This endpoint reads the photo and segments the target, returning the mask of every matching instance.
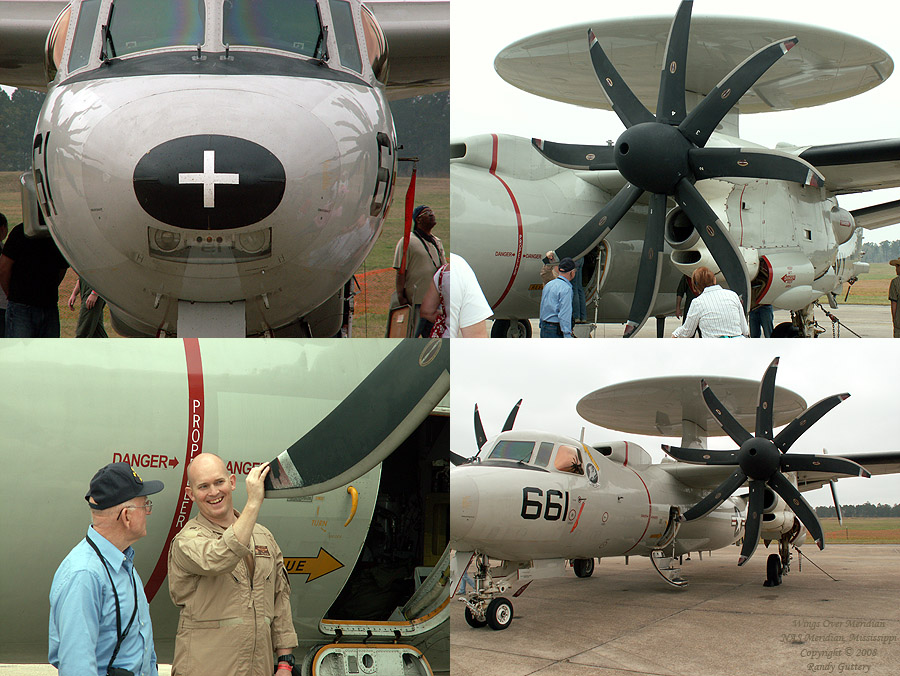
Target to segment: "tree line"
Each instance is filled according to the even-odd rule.
[[[0,171],[25,171],[31,167],[32,143],[36,122],[45,94],[23,89],[15,89],[11,95],[0,88]]]
[[[864,243],[862,249],[864,254],[863,261],[870,263],[883,263],[900,257],[900,240],[886,241],[879,243],[874,243],[868,242]]]
[[[867,502],[861,505],[841,505],[842,515],[846,517],[900,517],[900,504],[891,505],[880,503],[874,505],[867,501]],[[818,517],[836,517],[836,511],[834,506],[822,506],[814,508]]]
[[[449,175],[449,93],[444,92],[391,102],[399,145],[404,147],[397,152],[400,157],[418,156],[418,175],[436,177]],[[45,94],[17,88],[11,95],[0,89],[0,171],[24,171],[30,168],[33,135],[36,122]],[[411,162],[401,162],[397,172],[408,177],[411,171]]]

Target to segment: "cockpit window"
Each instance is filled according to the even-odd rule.
[[[335,36],[338,46],[340,61],[342,65],[358,73],[362,73],[362,65],[357,35],[350,3],[345,0],[330,0],[330,5],[334,26]]]
[[[549,442],[542,442],[540,445],[537,456],[535,460],[535,465],[542,467],[547,467],[553,448],[553,443]]]
[[[558,450],[554,465],[557,470],[578,474],[583,474],[584,472],[579,452],[574,447],[566,445],[561,445]]]
[[[384,34],[371,10],[364,3],[361,7],[361,16],[365,41],[371,67],[376,78],[383,83],[387,82],[388,76],[388,45]]]
[[[522,441],[500,440],[494,447],[489,455],[489,459],[499,459],[525,462],[529,462],[534,449],[535,443],[531,441]]]
[[[68,68],[70,72],[85,66],[90,62],[90,54],[98,18],[101,0],[85,0],[81,3],[73,42],[70,53]]]
[[[240,45],[269,48],[287,51],[311,57],[318,57],[317,48],[324,54],[323,36],[317,6],[315,0],[225,0],[223,42],[230,46]]]
[[[115,0],[112,6],[103,50],[108,59],[143,51],[174,46],[196,46],[204,43],[205,21],[205,6],[202,0]]]

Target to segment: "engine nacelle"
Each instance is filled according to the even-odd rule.
[[[699,233],[696,230],[690,220],[679,206],[668,213],[665,224],[665,240],[671,247],[674,251],[683,251],[691,249],[695,247],[700,239]]]
[[[783,252],[767,253],[760,257],[759,275],[758,280],[763,282],[761,290],[757,297],[757,303],[775,305],[781,309],[796,310],[804,308],[820,296],[822,292],[812,289],[815,271],[813,265],[807,256],[799,251],[785,251]]]
[[[831,210],[831,222],[833,231],[838,244],[843,244],[851,238],[856,228],[855,221],[851,213],[841,207],[833,207]]]

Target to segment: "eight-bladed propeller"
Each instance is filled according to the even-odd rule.
[[[556,261],[564,257],[581,258],[611,231],[645,191],[650,193],[650,208],[634,297],[625,330],[625,337],[633,336],[649,317],[657,295],[664,242],[667,197],[673,197],[694,226],[722,272],[729,288],[740,296],[746,312],[750,309],[750,279],[742,255],[713,210],[693,184],[698,180],[727,176],[790,181],[812,186],[824,186],[824,178],[812,165],[794,156],[775,151],[704,147],[718,124],[769,67],[798,43],[796,36],[777,41],[757,51],[726,76],[688,115],[685,102],[685,72],[693,0],[683,0],[671,25],[661,79],[655,116],[648,111],[625,83],[601,47],[592,30],[588,36],[593,67],[606,96],[626,128],[613,147],[562,144],[533,139],[533,145],[550,161],[573,170],[618,170],[629,183],[579,230],[555,250]]]
[[[479,450],[483,447],[487,440],[477,404],[474,406],[474,425],[477,445]],[[521,398],[511,410],[506,420],[502,429],[503,433],[513,428],[517,415],[523,400]],[[467,458],[450,451],[450,460],[455,465],[461,465],[473,462],[478,455]]]
[[[812,535],[821,550],[824,546],[824,536],[816,514],[784,472],[817,471],[869,477],[870,473],[857,463],[839,457],[801,454],[785,455],[801,434],[835,406],[850,396],[846,393],[830,396],[818,402],[799,415],[777,435],[773,436],[773,411],[776,373],[779,359],[775,358],[767,369],[760,385],[755,434],[748,432],[719,401],[705,380],[701,380],[702,394],[709,410],[723,429],[740,448],[736,451],[718,451],[696,448],[662,446],[663,450],[675,459],[696,464],[736,466],[735,472],[708,495],[682,515],[681,520],[688,521],[702,517],[714,510],[748,480],[750,491],[744,538],[738,565],[743,565],[754,553],[760,538],[766,485],[776,492],[786,503]]]

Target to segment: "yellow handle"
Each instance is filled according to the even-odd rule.
[[[351,495],[352,501],[351,512],[349,517],[345,523],[344,527],[348,526],[353,519],[356,513],[358,505],[358,499],[359,497],[357,489],[352,486],[347,486],[347,492]]]

